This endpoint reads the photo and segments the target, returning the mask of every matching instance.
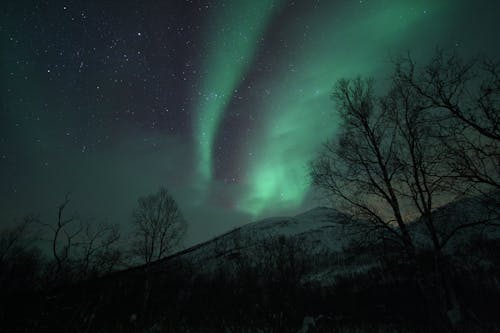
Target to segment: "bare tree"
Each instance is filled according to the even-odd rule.
[[[397,67],[392,86],[386,96],[378,97],[374,94],[373,79],[340,80],[336,86],[332,96],[337,104],[341,120],[339,136],[327,143],[321,156],[313,162],[311,172],[313,183],[328,194],[342,203],[342,207],[349,209],[350,213],[369,222],[372,227],[385,240],[389,239],[399,244],[409,263],[413,266],[416,279],[424,295],[429,298],[437,298],[441,316],[451,324],[462,319],[462,310],[448,277],[447,262],[443,249],[455,235],[457,231],[483,224],[489,224],[491,220],[470,221],[450,228],[443,228],[437,224],[433,214],[436,208],[453,199],[457,188],[462,186],[464,178],[450,162],[455,159],[450,138],[457,128],[455,119],[464,122],[489,140],[495,140],[495,126],[488,123],[494,116],[484,111],[485,124],[481,127],[473,116],[457,115],[458,111],[447,104],[448,110],[455,110],[444,114],[434,110],[439,107],[433,98],[423,94],[413,82],[402,76],[401,67]],[[430,239],[435,263],[434,278],[430,279],[419,265],[417,241],[410,229],[410,221],[420,225]],[[435,83],[439,93],[445,96],[448,90],[453,97],[462,85],[451,86],[457,78]]]
[[[474,196],[479,205],[487,209],[488,213],[481,218],[454,226],[444,238],[444,245],[456,234],[464,229],[484,224],[497,226],[500,218],[500,62],[483,56],[469,61],[464,61],[455,53],[448,53],[438,49],[430,62],[419,67],[409,54],[395,61],[396,68],[393,78],[397,84],[409,87],[418,98],[428,106],[427,111],[437,115],[439,119],[436,123],[440,126],[439,139],[440,144],[445,147],[446,153],[441,154],[440,159],[447,164],[447,178],[459,182],[460,186],[455,182],[454,191],[470,197]]]
[[[450,152],[447,157],[452,177],[461,177],[478,192],[487,192],[493,188],[500,191],[500,61],[483,57],[469,61],[463,61],[456,53],[448,53],[438,49],[435,55],[428,64],[419,67],[410,55],[399,58],[396,62],[395,80],[411,87],[414,93],[418,95],[421,100],[432,107],[432,111],[447,119],[442,134],[444,139],[441,143],[446,144]]]
[[[39,286],[39,281],[43,260],[40,249],[36,246],[37,237],[34,228],[37,218],[35,215],[27,215],[20,221],[10,228],[5,228],[0,230],[0,287],[0,293],[2,298],[7,294],[11,294],[19,291],[33,290]]]
[[[138,199],[138,205],[133,212],[134,236],[135,236],[134,251],[146,264],[162,258],[179,245],[186,232],[187,225],[176,202],[166,189],[162,187],[158,192]]]
[[[83,231],[77,245],[80,251],[78,262],[80,267],[81,278],[86,278],[92,275],[98,275],[110,272],[120,263],[121,257],[121,253],[117,247],[117,244],[120,239],[120,233],[118,225],[104,224],[95,224],[86,222],[83,227]]]
[[[33,241],[33,232],[32,227],[37,220],[37,218],[33,215],[26,215],[18,224],[11,228],[5,228],[0,231],[0,265],[2,265],[4,261],[15,255],[19,248],[20,247],[27,247],[28,243]]]
[[[54,274],[58,279],[57,275],[63,271],[69,269],[70,263],[71,250],[75,247],[75,239],[79,236],[83,229],[82,223],[74,214],[70,217],[65,217],[65,211],[70,201],[70,197],[67,193],[63,202],[58,207],[57,218],[56,222],[52,224],[50,223],[38,222],[42,225],[48,228],[51,232],[49,239],[51,246],[51,250],[55,265],[56,270]]]
[[[49,230],[48,240],[53,258],[53,265],[54,271],[48,271],[50,280],[57,280],[60,282],[67,282],[73,280],[80,280],[110,272],[118,266],[121,262],[121,252],[118,247],[118,243],[120,236],[118,225],[100,224],[82,220],[74,213],[68,217],[66,211],[70,201],[70,196],[66,195],[64,201],[58,206],[57,215],[57,220],[53,223],[37,222]]]
[[[405,218],[405,213],[396,177],[403,169],[397,154],[396,126],[389,121],[390,117],[389,110],[381,106],[374,95],[372,80],[363,80],[359,78],[353,81],[343,80],[338,82],[332,97],[337,102],[342,123],[340,127],[341,132],[338,138],[326,143],[323,153],[312,165],[312,177],[314,185],[339,198],[345,203],[350,212],[371,222],[375,229],[382,229],[386,231],[404,246],[409,257],[414,257],[414,247]]]

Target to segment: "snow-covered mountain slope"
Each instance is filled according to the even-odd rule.
[[[231,252],[235,250],[240,251],[253,248],[261,242],[274,238],[284,237],[288,239],[299,238],[306,238],[318,244],[317,250],[325,248],[340,251],[347,240],[344,236],[345,221],[347,217],[333,209],[324,207],[319,207],[305,213],[292,217],[274,217],[255,222],[239,227],[208,241],[194,246],[175,255],[177,256],[204,259],[220,256],[227,252]]]
[[[206,242],[202,243],[180,252],[155,264],[156,269],[160,269],[179,259],[193,267],[194,277],[198,274],[209,275],[222,269],[230,274],[244,263],[257,265],[265,260],[281,260],[285,263],[291,260],[299,260],[309,265],[303,277],[309,282],[316,282],[321,284],[332,283],[338,276],[354,274],[368,270],[379,265],[374,249],[378,240],[377,235],[365,227],[369,224],[359,221],[355,221],[350,217],[330,208],[319,207],[293,217],[274,217],[251,223],[235,229]],[[435,211],[435,223],[444,232],[448,232],[459,225],[491,218],[491,211],[480,202],[469,198],[443,206]],[[489,238],[500,239],[500,228],[485,228],[480,226],[458,231],[450,243],[454,247],[477,235],[486,231]],[[413,223],[410,229],[419,247],[430,247],[429,237],[422,223]],[[368,240],[369,246],[358,251],[352,244]]]
[[[500,221],[499,192],[494,192],[488,197],[470,197],[455,201],[438,208],[433,213],[433,218],[435,226],[441,242],[445,243],[444,251],[449,253],[453,252],[460,247],[466,242],[479,237],[483,239],[500,239]],[[423,223],[413,223],[411,227],[414,238],[420,247],[431,247],[431,242],[429,234],[426,229],[423,221],[415,221]]]
[[[242,264],[258,265],[267,260],[267,264],[282,259],[286,264],[294,260],[298,264],[309,266],[303,274],[307,280],[322,281],[331,280],[333,275],[348,274],[365,269],[374,265],[373,257],[367,260],[366,256],[360,255],[350,260],[345,260],[345,250],[360,234],[355,232],[356,228],[355,223],[349,223],[349,217],[333,209],[324,207],[319,207],[293,217],[274,217],[251,223],[233,230],[208,241],[189,248],[159,262],[155,265],[159,270],[163,265],[167,266],[178,258],[193,267],[194,275],[201,274],[212,274],[222,269],[230,273]]]

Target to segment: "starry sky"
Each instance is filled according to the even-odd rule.
[[[72,197],[72,206],[82,217],[119,223],[126,228],[138,196],[153,192],[165,185],[176,199],[190,224],[187,243],[195,243],[253,220],[269,216],[294,214],[322,204],[309,185],[307,165],[327,139],[338,129],[334,106],[329,97],[336,79],[359,75],[374,76],[382,86],[387,82],[393,57],[410,50],[417,60],[430,56],[437,46],[468,56],[483,53],[498,56],[498,1],[422,0],[289,0],[55,1],[6,0],[1,5],[0,20],[0,223],[7,224],[14,218],[32,212],[48,220],[55,218],[57,206],[69,191]]]

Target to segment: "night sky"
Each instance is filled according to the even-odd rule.
[[[337,127],[334,106],[329,96],[337,79],[359,75],[375,76],[381,85],[387,83],[393,57],[410,50],[416,59],[425,59],[439,46],[447,50],[456,50],[465,57],[481,53],[498,56],[500,40],[498,36],[500,1],[419,0],[338,0],[281,1],[277,0],[191,1],[8,1],[2,1],[0,17],[0,223],[5,224],[27,213],[37,213],[49,222],[55,218],[57,206],[69,191],[72,195],[72,208],[85,218],[119,223],[126,227],[138,196],[155,192],[161,185],[166,186],[178,202],[190,225],[187,243],[204,240],[230,228],[267,216],[293,214],[322,204],[309,186],[307,165],[326,139],[333,135]]]

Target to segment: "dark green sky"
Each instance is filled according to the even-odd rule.
[[[137,197],[154,191],[164,184],[175,196],[190,223],[189,242],[201,240],[233,227],[265,216],[295,213],[320,204],[308,185],[307,166],[324,140],[333,135],[336,129],[335,111],[329,95],[336,79],[358,75],[375,76],[382,87],[390,74],[390,58],[409,51],[420,61],[429,57],[437,46],[458,52],[465,57],[482,53],[498,56],[499,1],[420,0],[304,1],[116,1],[8,1],[3,5],[0,23],[1,61],[0,80],[0,207],[2,224],[29,212],[40,213],[44,219],[54,218],[57,205],[68,191],[73,194],[72,208],[85,217],[103,218],[126,225]]]

